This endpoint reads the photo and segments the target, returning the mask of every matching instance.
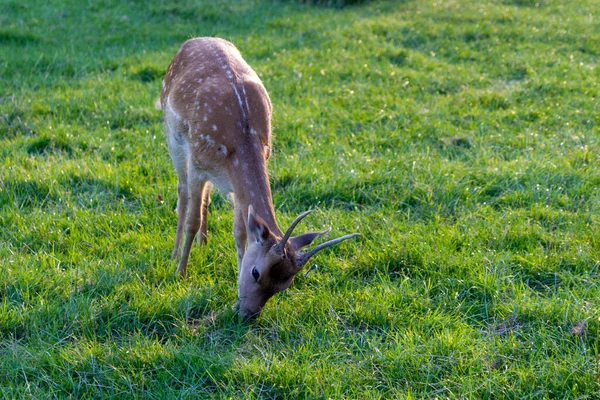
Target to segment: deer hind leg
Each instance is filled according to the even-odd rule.
[[[202,196],[201,208],[200,213],[201,217],[200,234],[196,236],[197,243],[200,245],[206,244],[207,240],[207,225],[208,211],[208,207],[210,203],[210,196],[212,185],[210,182],[207,182],[203,191]]]
[[[206,187],[208,183],[203,174],[191,168],[188,175],[189,211],[186,223],[186,235],[184,243],[182,255],[176,272],[182,277],[187,277],[187,266],[193,242],[202,224],[202,215],[201,213],[204,208],[202,204]]]
[[[238,264],[238,275],[241,270],[242,260],[246,250],[247,234],[246,228],[245,221],[241,207],[235,204],[234,229],[234,235],[236,243],[237,258]]]
[[[188,157],[187,150],[179,134],[168,129],[167,135],[170,155],[178,176],[178,198],[176,211],[178,215],[177,226],[174,247],[172,257],[176,260],[180,255],[180,250],[188,204],[188,172],[187,159]]]

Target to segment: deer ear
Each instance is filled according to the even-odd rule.
[[[258,242],[262,244],[266,242],[270,238],[270,233],[269,229],[263,219],[258,216],[254,212],[252,205],[250,205],[248,209],[248,213],[247,230],[254,238]]]
[[[328,233],[331,229],[327,229],[327,230],[319,232],[313,232],[307,233],[293,237],[289,239],[290,243],[295,250],[299,250],[311,244],[316,238],[320,236]]]

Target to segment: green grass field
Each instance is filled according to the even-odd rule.
[[[4,398],[90,397],[147,398],[598,398],[600,394],[600,72],[600,10],[596,0],[428,0],[372,1],[341,8],[272,0],[39,1],[0,0],[0,392]],[[269,164],[276,214],[282,227],[307,208],[317,209],[302,225],[302,230],[333,227],[331,237],[359,230],[361,238],[320,253],[287,291],[274,297],[254,324],[242,324],[232,310],[237,288],[231,204],[215,191],[210,210],[208,247],[193,247],[188,280],[175,278],[176,262],[169,257],[175,232],[176,176],[168,155],[160,112],[154,108],[165,69],[183,41],[194,36],[219,36],[233,41],[261,77],[274,103],[274,152]]]

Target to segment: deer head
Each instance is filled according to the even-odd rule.
[[[329,229],[319,232],[312,232],[292,237],[291,235],[296,225],[312,211],[305,212],[297,217],[287,230],[282,238],[278,238],[271,232],[262,218],[255,214],[253,208],[249,205],[247,225],[248,246],[244,255],[239,273],[238,306],[239,313],[244,317],[258,316],[266,302],[275,294],[288,288],[291,284],[296,274],[305,266],[312,256],[322,249],[336,244],[342,241],[360,235],[356,233],[347,235],[325,242],[305,252],[299,251],[312,243],[314,239],[329,232]]]

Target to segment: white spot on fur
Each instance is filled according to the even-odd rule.
[[[233,161],[234,166],[238,166],[239,164],[239,160],[236,158],[234,158]]]
[[[257,133],[257,131],[253,128],[251,128],[250,131],[251,134],[256,135]]]
[[[201,134],[200,133],[199,138],[205,141],[207,146],[213,146],[217,143],[211,138],[211,136],[207,134]]]
[[[228,153],[227,149],[224,145],[220,145],[218,148],[218,152],[219,151],[222,153],[226,156]]]
[[[242,83],[242,89],[245,103],[246,107],[246,109],[248,112],[249,114],[249,108],[247,95],[245,89],[245,87]]]
[[[232,83],[233,88],[239,103],[240,109],[242,113],[242,117],[245,121],[246,118],[246,115],[243,105],[242,99],[234,83]]]
[[[215,131],[217,131],[217,127],[214,123],[212,126],[212,130]]]

